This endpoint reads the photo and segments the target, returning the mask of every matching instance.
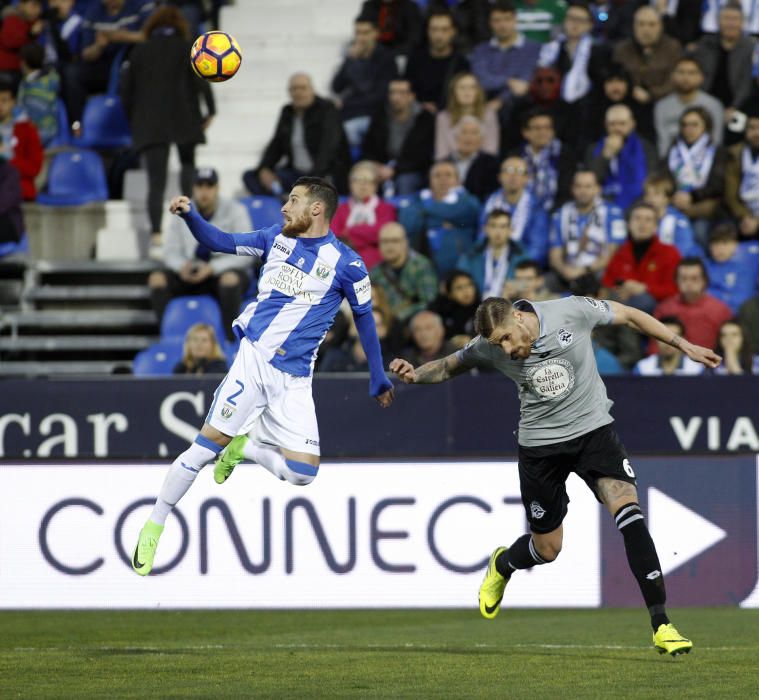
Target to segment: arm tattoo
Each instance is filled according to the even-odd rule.
[[[675,334],[669,342],[668,344],[678,349],[681,349],[682,338],[676,334]]]
[[[438,383],[443,382],[461,373],[468,371],[469,367],[461,363],[455,355],[450,355],[444,358],[426,363],[415,370],[416,379],[414,383]]]

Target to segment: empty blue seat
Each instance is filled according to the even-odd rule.
[[[16,242],[7,241],[9,242],[0,243],[0,258],[1,258],[13,255],[24,254],[29,254],[29,242],[26,233],[23,233],[20,240]]]
[[[136,355],[133,361],[133,374],[137,376],[152,376],[171,375],[176,364],[181,361],[183,353],[183,340],[162,340],[150,346]]]
[[[73,206],[95,201],[104,201],[108,199],[108,192],[105,171],[100,157],[96,152],[80,149],[56,153],[51,162],[48,173],[48,179],[45,191],[38,193],[37,203],[53,206]]]
[[[167,306],[161,322],[161,339],[176,339],[183,340],[190,327],[197,323],[205,323],[212,326],[220,343],[224,340],[225,335],[220,308],[216,300],[212,297],[205,295],[183,296],[171,300]]]
[[[282,203],[277,197],[254,195],[246,197],[240,199],[241,203],[245,205],[248,209],[252,224],[254,229],[266,228],[283,222],[281,211]]]

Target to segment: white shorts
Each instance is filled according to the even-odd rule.
[[[312,378],[289,375],[272,366],[248,339],[243,338],[237,355],[228,373],[215,392],[213,401],[206,420],[209,425],[229,436],[251,433],[256,441],[298,452],[320,455],[318,427],[311,389]]]

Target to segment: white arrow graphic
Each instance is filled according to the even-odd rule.
[[[659,556],[662,572],[664,576],[683,565],[726,537],[727,533],[719,527],[654,487],[649,487],[648,494],[649,528]]]

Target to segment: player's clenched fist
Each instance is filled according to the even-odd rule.
[[[407,384],[414,383],[416,378],[415,370],[412,364],[405,360],[396,358],[390,362],[389,368],[400,380]]]
[[[185,214],[189,212],[191,207],[190,203],[190,199],[186,196],[182,195],[174,198],[171,200],[169,209],[172,214]]]

